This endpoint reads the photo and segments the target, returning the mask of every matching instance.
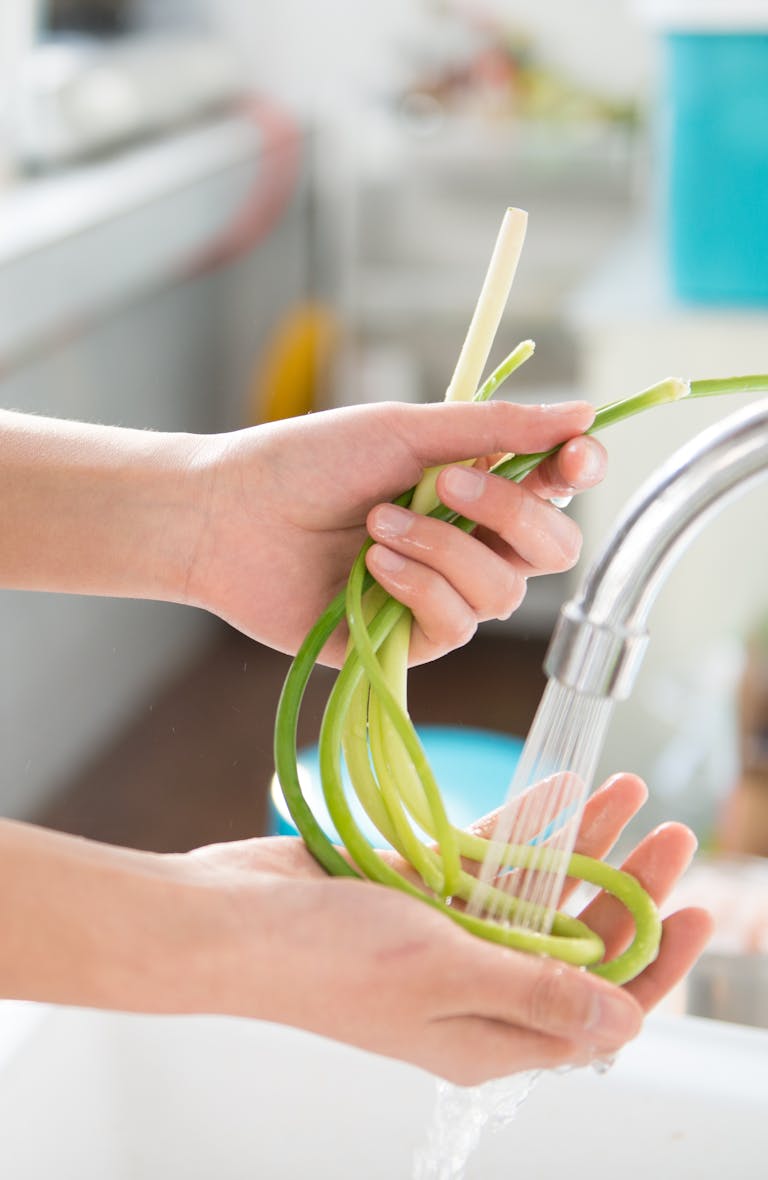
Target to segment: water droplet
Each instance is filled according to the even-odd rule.
[[[599,1057],[594,1060],[591,1065],[594,1071],[600,1075],[605,1075],[612,1067],[615,1063],[616,1059],[614,1055],[608,1055],[610,1056]]]

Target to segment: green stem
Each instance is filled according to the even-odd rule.
[[[319,618],[306,637],[291,665],[278,702],[274,738],[274,755],[276,772],[282,792],[291,815],[309,850],[318,862],[329,874],[339,876],[354,876],[358,875],[328,838],[316,819],[303,794],[298,772],[297,735],[299,713],[307,684],[321,651],[344,615],[344,593],[333,600]]]
[[[392,692],[383,674],[364,621],[362,611],[362,590],[365,571],[365,553],[370,544],[366,543],[355,561],[347,584],[347,621],[356,652],[365,669],[373,691],[388,714],[422,782],[435,826],[435,833],[441,852],[444,870],[443,893],[449,897],[454,891],[460,869],[460,859],[452,828],[447,817],[441,795],[425,753],[412,724]]]
[[[689,386],[679,379],[669,378],[631,396],[606,405],[597,410],[593,423],[585,433],[593,434],[648,409],[682,400],[689,395]],[[491,469],[494,473],[518,482],[524,478],[542,462],[560,451],[561,444],[546,451],[527,455],[515,455],[502,460]]]
[[[660,914],[653,900],[634,877],[599,860],[575,853],[570,858],[568,875],[597,886],[617,898],[632,915],[635,926],[635,938],[626,951],[611,960],[591,967],[593,972],[618,985],[625,983],[634,978],[657,957],[662,931]]]
[[[691,381],[689,397],[695,398],[742,392],[768,392],[768,375],[749,375],[726,378],[719,378]]]
[[[441,858],[430,854],[413,828],[403,800],[403,783],[400,777],[401,764],[408,761],[402,754],[402,746],[397,729],[390,723],[386,710],[382,708],[377,694],[373,691],[369,706],[369,738],[371,746],[371,755],[382,797],[393,823],[406,860],[421,877],[428,890],[443,896],[451,896],[456,887],[457,876],[449,890],[441,864]]]
[[[350,782],[357,797],[368,817],[383,837],[385,841],[405,858],[405,851],[398,838],[393,820],[371,768],[368,738],[368,712],[370,692],[369,682],[363,678],[352,697],[348,708],[343,731],[342,748]]]
[[[508,355],[479,388],[472,398],[473,402],[483,402],[490,399],[506,379],[533,355],[535,348],[534,341],[526,340],[518,344],[514,350]]]

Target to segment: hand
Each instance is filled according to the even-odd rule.
[[[216,956],[207,955],[211,973],[206,992],[209,1010],[256,1017],[307,1029],[352,1045],[409,1062],[461,1084],[473,1084],[518,1071],[577,1063],[615,1052],[638,1032],[643,1016],[687,973],[710,935],[711,923],[705,912],[691,907],[666,919],[659,957],[644,973],[622,990],[578,968],[500,947],[466,933],[447,918],[410,896],[371,883],[327,877],[296,838],[265,838],[203,848],[178,859],[215,901]],[[636,777],[622,774],[595,792],[586,806],[577,851],[604,857],[647,795],[644,785]],[[643,840],[624,865],[660,903],[689,863],[696,843],[691,832],[678,824],[665,825]],[[612,898],[597,896],[582,916],[604,939],[609,957],[614,955],[631,939],[631,922]],[[476,827],[487,834],[493,822],[489,817]],[[404,867],[392,853],[387,858]]]
[[[586,402],[537,407],[502,403],[431,405],[380,404],[326,412],[201,440],[195,470],[203,474],[201,506],[202,525],[188,576],[186,600],[209,609],[265,644],[293,653],[323,608],[341,590],[368,528],[376,543],[366,556],[370,570],[385,589],[412,609],[415,620],[411,654],[413,662],[428,660],[468,640],[481,620],[509,615],[522,601],[529,576],[568,569],[578,558],[581,537],[577,525],[548,501],[597,484],[603,473],[606,455],[600,443],[581,434],[592,422],[593,410]],[[484,456],[476,468],[442,472],[437,493],[448,506],[478,522],[474,536],[386,503],[417,483],[426,467]],[[502,453],[543,451],[559,443],[568,444],[519,486],[484,472],[489,457]],[[338,633],[323,653],[324,662],[341,663],[346,637]]]

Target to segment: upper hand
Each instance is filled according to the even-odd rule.
[[[414,621],[411,661],[430,659],[468,640],[481,620],[507,616],[521,603],[529,576],[568,569],[578,558],[581,539],[577,524],[549,502],[551,497],[573,494],[600,481],[606,463],[602,445],[581,433],[592,423],[593,409],[583,401],[548,407],[498,404],[378,404],[310,415],[203,440],[196,465],[201,524],[186,588],[186,600],[208,608],[265,644],[293,653],[320,612],[345,584],[352,562],[369,531],[376,543],[367,554],[368,567],[383,587],[412,610]],[[387,503],[418,482],[426,467],[480,458],[477,468],[441,472],[436,490],[445,504],[479,523],[471,537],[448,524],[393,507]],[[518,486],[483,470],[492,455],[543,451],[563,442],[566,446]],[[340,663],[346,638],[339,633],[322,653],[325,662]]]

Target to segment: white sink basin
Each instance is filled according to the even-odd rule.
[[[409,1180],[415,1148],[423,1143],[434,1105],[435,1081],[421,1072],[287,1029],[231,1019],[116,1015],[0,1003],[0,1173],[9,1180],[159,1180],[164,1177],[187,1180]],[[567,1166],[569,1180],[630,1180],[738,1177],[742,1180],[768,1176],[768,1031],[668,1015],[655,1017],[604,1077],[588,1069],[542,1078],[509,1126],[485,1135],[468,1168],[467,1179],[520,1176],[549,1180]]]

